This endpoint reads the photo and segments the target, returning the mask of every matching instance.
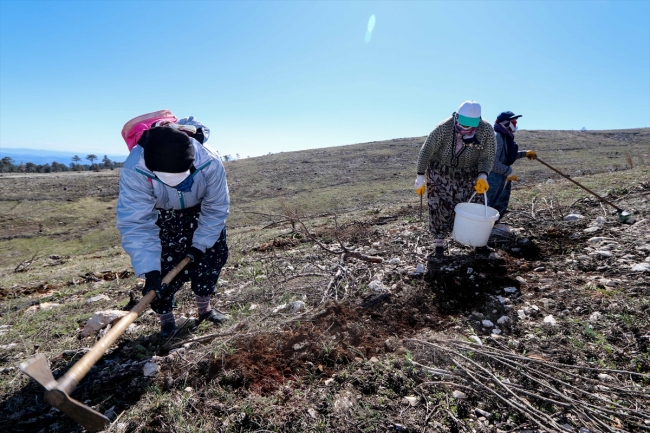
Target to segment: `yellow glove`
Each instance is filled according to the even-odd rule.
[[[510,181],[518,181],[518,175],[511,175],[507,177],[507,180]]]
[[[475,191],[479,194],[483,194],[487,192],[489,188],[488,182],[484,179],[483,178],[479,178],[476,182],[475,187],[474,185]]]
[[[528,159],[533,160],[533,159],[537,159],[537,155],[535,151],[531,150],[528,150],[525,155]]]
[[[424,195],[426,190],[426,181],[424,175],[417,175],[417,177],[415,183],[415,190],[417,195],[420,196]]]

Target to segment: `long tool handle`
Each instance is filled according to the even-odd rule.
[[[551,166],[547,163],[536,157],[536,160],[557,173],[568,180],[572,182],[576,185],[590,193],[595,196],[601,201],[606,203],[615,208],[620,214],[624,210],[620,208],[589,189],[582,185],[577,182],[568,176]]]
[[[126,329],[153,300],[156,296],[156,292],[151,290],[132,308],[128,314],[121,319],[76,363],[58,382],[58,389],[64,391],[69,394],[78,384],[99,359],[101,358],[110,347],[123,333]],[[190,262],[190,258],[186,257],[163,278],[162,284],[169,284],[178,273]]]

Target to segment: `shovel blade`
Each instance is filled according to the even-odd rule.
[[[70,398],[66,392],[58,389],[54,389],[45,392],[45,400],[53,406],[70,417],[72,419],[90,432],[98,432],[104,429],[109,422],[108,418],[100,413],[74,399]]]
[[[47,360],[44,355],[40,354],[33,358],[24,362],[19,365],[20,370],[40,384],[47,390],[55,388],[57,384],[50,370]]]

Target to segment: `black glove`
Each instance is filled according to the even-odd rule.
[[[161,294],[161,272],[156,270],[145,273],[145,284],[142,290],[142,295],[145,296],[149,291],[154,290],[158,297],[162,297]]]
[[[190,263],[194,265],[198,264],[201,260],[204,254],[202,251],[194,247],[190,247],[187,252],[186,256],[190,258]]]

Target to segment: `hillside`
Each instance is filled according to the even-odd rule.
[[[650,422],[650,128],[623,131],[522,131],[517,142],[537,151],[541,158],[635,215],[632,224],[622,224],[607,207],[534,161],[522,160],[513,167],[522,180],[513,187],[512,212],[504,219],[511,229],[491,239],[496,251],[487,259],[473,256],[470,249],[450,240],[448,257],[439,261],[427,261],[433,242],[419,213],[420,202],[412,191],[417,153],[424,136],[315,150],[277,154],[225,163],[233,201],[228,232],[231,256],[221,276],[216,305],[232,317],[220,330],[204,324],[195,332],[184,330],[168,342],[158,339],[156,316],[146,311],[71,394],[111,418],[110,432],[269,432],[341,431],[464,432],[558,431],[589,432],[648,431]],[[45,355],[58,378],[98,340],[96,335],[82,337],[81,330],[95,311],[124,308],[140,296],[141,281],[134,277],[114,226],[118,173],[108,172],[0,176],[0,421],[9,432],[83,431],[75,423],[43,401],[43,389],[20,372],[16,366],[36,354]],[[177,318],[195,316],[190,289],[181,291],[176,307]],[[572,222],[564,219],[570,212],[582,216]],[[144,368],[156,370],[145,377]]]

